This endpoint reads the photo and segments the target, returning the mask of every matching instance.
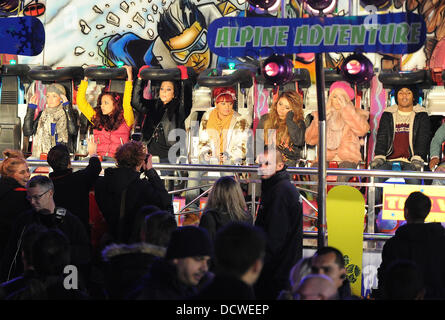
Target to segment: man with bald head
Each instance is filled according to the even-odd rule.
[[[280,291],[289,288],[288,278],[290,270],[302,256],[303,242],[302,217],[302,205],[300,195],[296,188],[290,181],[290,177],[286,170],[281,153],[274,149],[269,149],[259,155],[257,161],[259,165],[258,173],[261,178],[261,199],[255,225],[263,229],[267,238],[264,266],[255,288],[256,299],[276,299]]]
[[[332,279],[326,275],[320,274],[311,274],[304,277],[301,281],[294,294],[296,300],[337,300],[337,288]]]

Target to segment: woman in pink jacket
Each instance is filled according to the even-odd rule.
[[[86,99],[86,92],[88,84],[88,79],[86,76],[79,86],[77,96],[77,104],[79,109],[93,125],[93,129],[94,141],[87,142],[97,144],[97,154],[102,157],[114,157],[117,148],[129,141],[130,133],[134,123],[134,115],[131,103],[131,98],[133,86],[132,81],[132,72],[130,66],[124,66],[127,71],[127,79],[125,86],[123,97],[119,94],[115,92],[104,92],[99,95],[96,107],[93,108]]]

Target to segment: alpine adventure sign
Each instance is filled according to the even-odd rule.
[[[211,23],[208,30],[209,45],[212,52],[220,56],[229,57],[252,56],[265,56],[275,53],[279,54],[333,52],[351,52],[356,51],[401,54],[415,52],[423,46],[426,38],[426,26],[424,21],[419,15],[412,13],[391,13],[378,15],[377,24],[369,24],[367,16],[292,18],[294,19],[271,18],[251,18],[241,17],[237,18],[229,17],[220,18]]]

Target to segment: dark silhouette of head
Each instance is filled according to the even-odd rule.
[[[423,223],[428,215],[431,209],[432,204],[430,198],[421,192],[416,191],[411,193],[408,197],[405,202],[404,211],[404,215],[407,223]]]
[[[59,171],[66,170],[69,166],[71,162],[70,161],[70,153],[67,146],[64,144],[58,144],[50,149],[47,156],[47,161],[51,168],[55,171]]]
[[[239,278],[245,274],[254,264],[257,260],[262,260],[265,254],[266,239],[264,234],[259,228],[240,222],[232,222],[221,228],[217,233],[215,239],[215,261],[217,273],[218,272],[231,275]]]

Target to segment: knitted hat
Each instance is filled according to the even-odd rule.
[[[46,91],[47,93],[52,92],[53,92],[59,95],[59,96],[64,95],[66,96],[66,92],[65,87],[60,84],[54,83],[47,86]]]
[[[413,94],[413,103],[415,106],[418,102],[419,98],[419,90],[416,85],[402,85],[394,88],[395,94],[394,96],[396,104],[398,104],[398,93],[401,89],[406,88],[410,90]]]
[[[335,81],[330,87],[329,94],[331,94],[333,90],[339,88],[339,89],[343,89],[347,94],[349,96],[350,100],[353,100],[355,96],[355,94],[354,90],[347,81]]]
[[[208,234],[207,230],[200,227],[190,226],[185,226],[177,229],[172,233],[165,257],[168,261],[169,260],[177,258],[182,258],[200,256],[211,256],[213,253],[212,243]]]

